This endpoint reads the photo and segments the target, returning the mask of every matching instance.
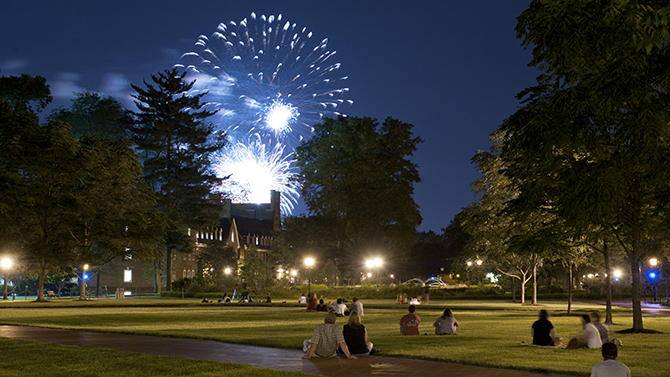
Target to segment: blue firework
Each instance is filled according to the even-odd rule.
[[[220,131],[227,133],[231,141],[230,147],[219,157],[216,168],[222,176],[231,175],[221,190],[230,193],[234,201],[257,202],[269,187],[282,193],[282,213],[290,214],[299,196],[295,183],[290,179],[296,172],[292,158],[295,147],[312,134],[312,126],[324,117],[338,117],[343,104],[351,104],[352,100],[344,99],[349,89],[342,86],[347,77],[337,75],[341,64],[334,61],[335,51],[327,50],[328,39],[316,40],[310,31],[282,19],[282,16],[257,16],[253,14],[239,22],[221,23],[210,37],[201,35],[195,44],[194,51],[183,54],[177,66],[188,70],[187,80],[196,80],[192,94],[207,92],[205,99],[210,109],[218,110],[213,119]],[[251,179],[248,173],[252,170],[257,177]]]
[[[253,13],[238,23],[220,24],[210,37],[201,35],[196,43],[194,51],[183,54],[179,66],[186,68],[191,79],[197,80],[193,92],[208,91],[205,99],[211,108],[219,110],[213,119],[234,141],[252,134],[259,134],[264,141],[276,141],[288,146],[291,151],[305,138],[309,138],[312,132],[312,126],[324,117],[338,117],[342,103],[352,103],[344,98],[349,89],[341,85],[348,78],[337,75],[341,64],[334,61],[335,51],[327,50],[328,39],[316,40],[311,32],[285,20],[280,16],[257,16]]]

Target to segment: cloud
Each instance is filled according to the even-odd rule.
[[[16,75],[20,74],[23,69],[28,65],[26,60],[19,58],[11,58],[0,62],[0,69],[2,72],[1,74],[6,76],[9,75]]]
[[[51,92],[55,99],[70,99],[74,98],[74,92],[83,92],[84,90],[78,83],[81,77],[78,73],[69,73],[63,72],[58,74],[56,78],[49,83],[51,88]]]

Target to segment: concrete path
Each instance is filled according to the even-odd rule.
[[[244,364],[278,370],[300,372],[328,376],[391,376],[405,377],[420,375],[424,377],[442,377],[446,375],[453,377],[546,377],[551,375],[516,371],[410,359],[376,356],[364,357],[354,360],[339,357],[325,359],[321,358],[301,359],[303,351],[231,344],[205,340],[132,335],[29,327],[0,325],[0,337],[28,340],[66,345],[87,346],[125,351],[228,363]]]

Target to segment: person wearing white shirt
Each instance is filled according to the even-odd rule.
[[[345,304],[342,303],[343,299],[339,298],[338,297],[337,302],[333,307],[334,313],[338,316],[344,316],[347,308]]]
[[[358,315],[362,317],[364,314],[363,304],[355,297],[354,297],[350,306],[350,312],[356,311],[358,314]]]
[[[616,360],[618,353],[617,346],[611,342],[607,342],[602,345],[601,352],[603,359],[603,361],[593,366],[590,377],[631,377],[630,369],[622,363]]]

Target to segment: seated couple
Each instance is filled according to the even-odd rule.
[[[360,322],[360,317],[357,312],[352,312],[346,325],[343,330],[335,324],[337,317],[334,312],[329,312],[326,316],[324,322],[316,326],[311,339],[305,340],[303,350],[307,354],[302,357],[307,360],[313,356],[326,357],[332,357],[338,354],[346,356],[351,359],[355,359],[358,356],[366,356],[370,354],[372,350],[373,344],[367,340],[367,332],[364,325]]]

